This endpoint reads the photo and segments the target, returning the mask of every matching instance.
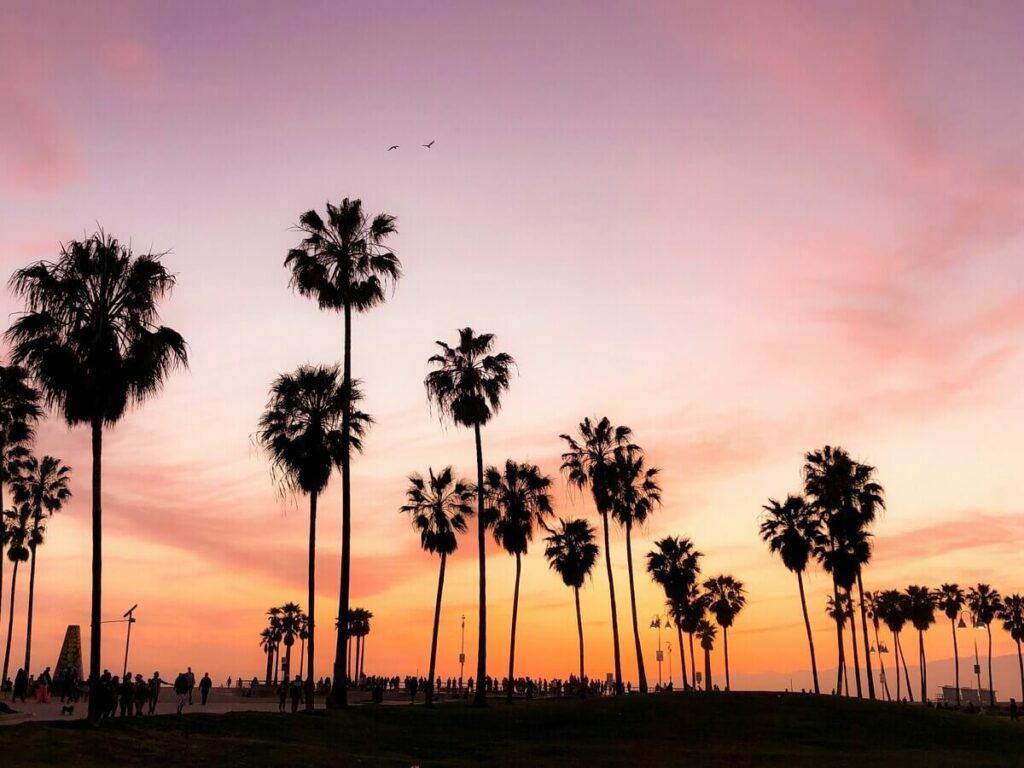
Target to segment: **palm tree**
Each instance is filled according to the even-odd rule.
[[[71,469],[56,458],[44,455],[41,461],[32,456],[26,461],[23,473],[16,481],[13,487],[15,501],[28,507],[30,514],[28,544],[31,559],[26,632],[26,646],[24,670],[31,670],[31,653],[34,607],[34,596],[37,547],[43,543],[47,518],[62,508],[72,495],[69,486]]]
[[[356,608],[353,612],[355,616],[355,622],[354,629],[359,645],[358,662],[356,670],[356,679],[361,680],[365,678],[365,647],[366,641],[371,629],[371,620],[374,614],[369,610],[362,608]]]
[[[599,554],[599,548],[595,541],[595,533],[593,528],[585,519],[559,520],[559,527],[547,536],[545,554],[551,568],[559,574],[565,585],[573,589],[574,594],[579,644],[579,667],[580,695],[586,695],[586,681],[584,657],[584,639],[579,596],[579,591],[586,579],[592,572]]]
[[[298,677],[303,680],[304,675],[305,649],[309,634],[309,618],[307,614],[300,612],[296,622],[297,628],[297,635],[300,641],[300,657]]]
[[[688,589],[686,595],[673,602],[673,618],[681,631],[687,634],[690,653],[691,671],[691,680],[696,687],[696,674],[694,644],[694,637],[701,620],[705,618],[707,611],[707,596],[695,582]]]
[[[732,625],[735,618],[746,604],[745,590],[743,583],[728,575],[720,575],[705,581],[704,587],[708,597],[708,610],[714,615],[717,622],[723,631],[723,643],[725,663],[726,685],[726,691],[730,690],[730,679],[728,645],[728,628]]]
[[[958,706],[961,702],[958,646],[956,633],[957,623],[965,601],[965,594],[958,584],[943,584],[936,593],[937,606],[946,616],[950,621],[953,641],[955,672],[956,698]]]
[[[919,634],[919,656],[921,687],[921,702],[927,702],[927,674],[925,649],[923,637],[925,631],[935,622],[936,598],[935,593],[923,586],[912,585],[907,587],[905,594],[907,599],[906,608],[908,618]]]
[[[286,681],[292,677],[291,652],[296,640],[299,636],[302,626],[303,613],[299,604],[292,602],[288,602],[280,607],[279,624],[280,641],[285,647],[285,657],[284,668]]]
[[[260,648],[267,656],[267,664],[265,682],[267,686],[271,685],[274,665],[274,655],[277,645],[277,637],[274,629],[271,625],[260,631]]]
[[[479,587],[479,614],[477,680],[473,704],[477,706],[486,706],[486,688],[479,683],[486,679],[486,576],[485,531],[486,527],[484,474],[481,429],[500,409],[502,393],[509,388],[511,371],[516,362],[506,353],[493,353],[494,334],[476,334],[471,327],[459,329],[459,343],[454,346],[438,341],[441,352],[428,358],[428,364],[435,366],[428,374],[424,382],[428,397],[437,407],[441,418],[474,430],[477,467],[477,479]]]
[[[653,580],[663,588],[671,616],[677,630],[678,645],[684,690],[689,688],[683,639],[683,606],[699,574],[699,563],[702,553],[696,550],[691,539],[668,536],[655,542],[656,549],[647,554],[647,569]]]
[[[15,610],[15,603],[17,579],[19,565],[29,559],[29,541],[32,516],[30,507],[25,503],[5,512],[9,541],[7,552],[8,559],[14,564],[12,573],[7,634],[2,673],[0,673],[0,680],[8,680],[8,675]]]
[[[348,415],[352,437],[349,446],[361,450],[361,440],[371,419],[355,407],[361,397],[357,382],[350,390],[340,381],[338,366],[314,366],[304,365],[291,374],[282,374],[273,382],[266,408],[259,421],[257,441],[270,458],[274,474],[283,492],[300,492],[308,495],[310,502],[308,552],[308,662],[306,684],[306,709],[312,712],[314,704],[315,619],[315,563],[317,500],[327,486],[333,469],[341,464],[344,444],[341,428],[343,413]]]
[[[515,647],[521,572],[521,556],[527,553],[528,544],[532,540],[535,523],[550,531],[544,518],[553,513],[548,491],[551,486],[550,478],[542,474],[536,465],[526,463],[520,464],[508,459],[503,470],[496,467],[489,467],[484,474],[485,491],[488,499],[488,524],[493,525],[493,534],[496,542],[515,558],[516,563],[510,643],[507,700],[511,702],[513,693]]]
[[[842,591],[838,593],[838,600],[833,596],[828,596],[826,602],[826,612],[827,616],[844,628],[853,616],[853,608],[851,598],[848,592]],[[846,689],[846,695],[849,696],[849,684],[845,658],[842,663],[843,665],[843,678]],[[836,691],[841,694],[841,691]]]
[[[640,692],[646,693],[648,688],[638,626],[631,543],[631,533],[634,526],[642,526],[653,511],[661,502],[661,490],[657,477],[660,469],[646,466],[642,451],[620,448],[615,452],[613,473],[614,483],[612,514],[615,519],[626,531],[627,571],[629,579],[631,612]]]
[[[1015,642],[1017,647],[1022,696],[1024,700],[1024,656],[1022,656],[1022,642],[1024,642],[1024,598],[1019,594],[1011,594],[1002,600],[1000,609],[997,617],[1003,621],[1003,626]]]
[[[291,270],[290,284],[301,295],[316,299],[321,309],[343,313],[344,322],[344,345],[342,371],[342,386],[345,391],[355,388],[351,363],[352,314],[368,311],[384,302],[389,287],[394,285],[401,276],[401,262],[385,243],[396,231],[395,217],[381,213],[371,218],[364,212],[361,200],[345,198],[339,205],[326,204],[326,220],[313,209],[303,213],[296,228],[304,236],[299,246],[289,251],[284,265]],[[353,446],[353,425],[344,413],[341,424],[342,446],[342,531],[340,587],[338,617],[348,617],[350,595],[351,539],[351,498],[350,457]],[[338,630],[334,667],[335,680],[344,680],[343,672],[348,635],[347,623],[341,622]],[[347,685],[334,685],[328,703],[331,707],[347,706]]]
[[[880,669],[880,678],[882,682],[883,690],[887,701],[891,701],[891,697],[883,655],[887,650],[880,640],[880,630],[881,618],[879,612],[879,592],[865,592],[864,599],[866,604],[868,617],[872,622]],[[899,677],[899,668],[897,663],[897,682]]]
[[[780,555],[786,568],[797,576],[802,610],[810,653],[815,694],[820,693],[815,652],[802,575],[806,571],[812,552],[822,544],[821,520],[800,496],[788,495],[782,504],[771,498],[762,508],[764,512],[760,528],[760,536],[768,545],[771,552]]]
[[[876,595],[875,611],[893,635],[894,654],[896,666],[897,701],[901,700],[900,662],[902,661],[908,694],[910,701],[914,701],[908,670],[900,639],[900,634],[907,620],[907,597],[896,590],[885,590]]]
[[[409,485],[406,492],[407,503],[399,509],[410,516],[414,527],[420,534],[421,546],[425,551],[440,556],[440,564],[432,633],[428,680],[425,698],[427,706],[431,705],[435,673],[436,651],[446,564],[447,558],[457,550],[457,535],[467,530],[466,518],[475,513],[471,505],[475,488],[466,480],[454,480],[451,466],[447,466],[436,475],[431,467],[426,478],[417,473],[409,476]]]
[[[188,365],[186,342],[175,330],[159,325],[158,305],[174,286],[175,278],[161,263],[159,254],[134,255],[129,247],[101,231],[87,239],[62,245],[60,256],[56,262],[40,261],[15,272],[10,282],[13,292],[25,300],[26,312],[17,318],[5,336],[12,346],[12,359],[31,371],[49,405],[60,410],[68,425],[90,424],[92,445],[92,568],[90,678],[100,679],[102,585],[102,440],[104,427],[116,425],[130,406],[140,404],[158,393],[172,368]],[[101,712],[101,686],[90,686],[89,719],[97,723]]]
[[[1002,607],[1001,597],[998,591],[985,584],[978,584],[977,586],[969,589],[967,595],[967,603],[974,617],[976,625],[982,625],[986,628],[988,643],[987,662],[990,706],[995,706],[995,701],[992,680],[992,640],[991,625],[997,616]]]
[[[597,510],[602,519],[605,555],[611,611],[615,681],[615,691],[617,695],[623,692],[617,613],[609,537],[609,515],[614,509],[613,503],[615,487],[614,464],[616,451],[639,451],[638,447],[631,443],[632,432],[628,426],[613,426],[607,416],[595,421],[587,417],[579,424],[577,437],[563,434],[559,437],[567,443],[568,450],[562,454],[562,470],[570,485],[581,489],[586,487],[590,488]]]
[[[717,627],[706,619],[701,619],[698,623],[695,632],[701,646],[704,651],[705,691],[712,691],[712,686],[711,657],[710,654],[713,649],[717,633]]]

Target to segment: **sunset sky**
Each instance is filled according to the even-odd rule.
[[[746,583],[750,601],[730,635],[731,665],[738,688],[809,668],[795,580],[757,538],[760,504],[799,489],[803,453],[829,442],[876,466],[888,496],[866,589],[988,581],[1005,593],[1024,590],[1021,437],[1024,420],[1024,46],[1024,6],[1018,3],[703,3],[519,2],[515,3],[19,2],[0,0],[0,273],[58,254],[58,243],[103,227],[140,250],[162,250],[179,283],[162,316],[190,342],[191,367],[105,437],[105,617],[139,603],[130,668],[167,677],[186,664],[216,677],[263,674],[258,639],[267,607],[305,597],[306,502],[280,496],[252,436],[272,378],[301,364],[341,358],[342,320],[289,291],[283,259],[300,238],[291,228],[304,210],[349,196],[397,217],[404,276],[390,301],[355,323],[353,361],[375,424],[353,469],[353,603],[374,611],[366,672],[425,675],[437,569],[399,509],[408,473],[451,464],[465,477],[474,473],[472,432],[440,425],[421,384],[435,339],[452,341],[461,325],[492,333],[520,365],[501,413],[484,431],[484,461],[530,460],[557,477],[561,434],[589,414],[628,424],[662,474],[666,501],[633,545],[638,557],[661,535],[690,535],[705,554],[705,574],[731,573]],[[39,559],[36,660],[53,665],[67,624],[89,626],[89,434],[52,418],[41,427],[37,448],[72,465],[75,500],[54,520]],[[535,544],[524,564],[517,666],[522,675],[565,676],[574,668],[576,645],[572,599]],[[439,675],[457,674],[460,616],[466,614],[467,676],[476,653],[475,540],[468,536],[449,565],[438,659]],[[318,567],[318,674],[329,674],[338,583],[340,495],[334,481],[321,507]],[[490,668],[498,676],[506,667],[514,560],[495,548],[489,558]],[[582,593],[589,674],[602,677],[612,668],[606,577],[601,566]],[[623,537],[613,535],[624,673],[635,680]],[[807,583],[822,668],[835,665],[834,639],[823,611],[828,580],[816,570]],[[664,606],[658,590],[640,574],[638,602],[649,675],[657,676],[650,617]],[[557,513],[597,519],[588,497],[569,493],[558,478]],[[120,672],[124,626],[106,625],[103,665]],[[929,658],[951,656],[950,627],[942,621],[927,637]],[[24,647],[22,590],[13,648]],[[1009,653],[1013,644],[1000,629],[995,654]],[[20,308],[5,289],[4,314]]]

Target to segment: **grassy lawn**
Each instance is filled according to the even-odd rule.
[[[906,705],[883,704],[798,695],[752,694],[683,695],[678,693],[610,699],[519,702],[511,706],[495,701],[485,710],[475,710],[459,702],[428,710],[422,707],[363,707],[311,716],[256,713],[147,718],[140,721],[111,722],[96,730],[83,723],[36,723],[0,729],[0,746],[7,766],[150,766],[168,758],[189,766],[366,766],[576,765],[821,766],[1003,766],[1024,764],[1024,726],[1002,717],[973,716]]]

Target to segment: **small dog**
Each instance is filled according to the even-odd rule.
[[[71,704],[62,706],[61,715],[66,715],[73,716],[75,707],[74,708],[74,704]]]

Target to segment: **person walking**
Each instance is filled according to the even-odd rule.
[[[134,694],[135,716],[141,718],[145,706],[149,698],[149,686],[141,674],[136,674],[134,682]]]
[[[13,685],[12,702],[20,698],[24,704],[28,688],[28,676],[24,669],[19,668],[15,676]]]
[[[50,671],[50,667],[46,667],[44,671],[39,677],[37,683],[36,702],[45,704],[50,702],[50,687],[52,684],[52,677]]]
[[[291,710],[293,713],[297,712],[302,698],[303,690],[302,680],[297,677],[292,679],[290,686],[291,706]]]
[[[148,714],[155,714],[155,712],[161,689],[161,685],[170,685],[167,681],[162,680],[158,671],[155,671],[148,682]]]
[[[289,685],[287,680],[282,680],[277,688],[277,693],[279,700],[279,712],[284,713],[286,710],[286,704],[288,696]]]
[[[176,697],[176,711],[179,716],[182,714],[184,706],[189,700],[189,695],[191,688],[189,680],[189,673],[181,672],[175,679],[173,686]]]
[[[131,673],[130,672],[125,675],[118,688],[120,716],[123,718],[131,714],[134,698],[135,689]]]
[[[201,701],[202,706],[206,706],[209,694],[212,687],[212,681],[208,673],[205,673],[199,684]]]
[[[195,687],[196,683],[195,675],[192,671],[191,667],[187,667],[188,687],[188,702],[190,706],[193,702],[193,691]]]

